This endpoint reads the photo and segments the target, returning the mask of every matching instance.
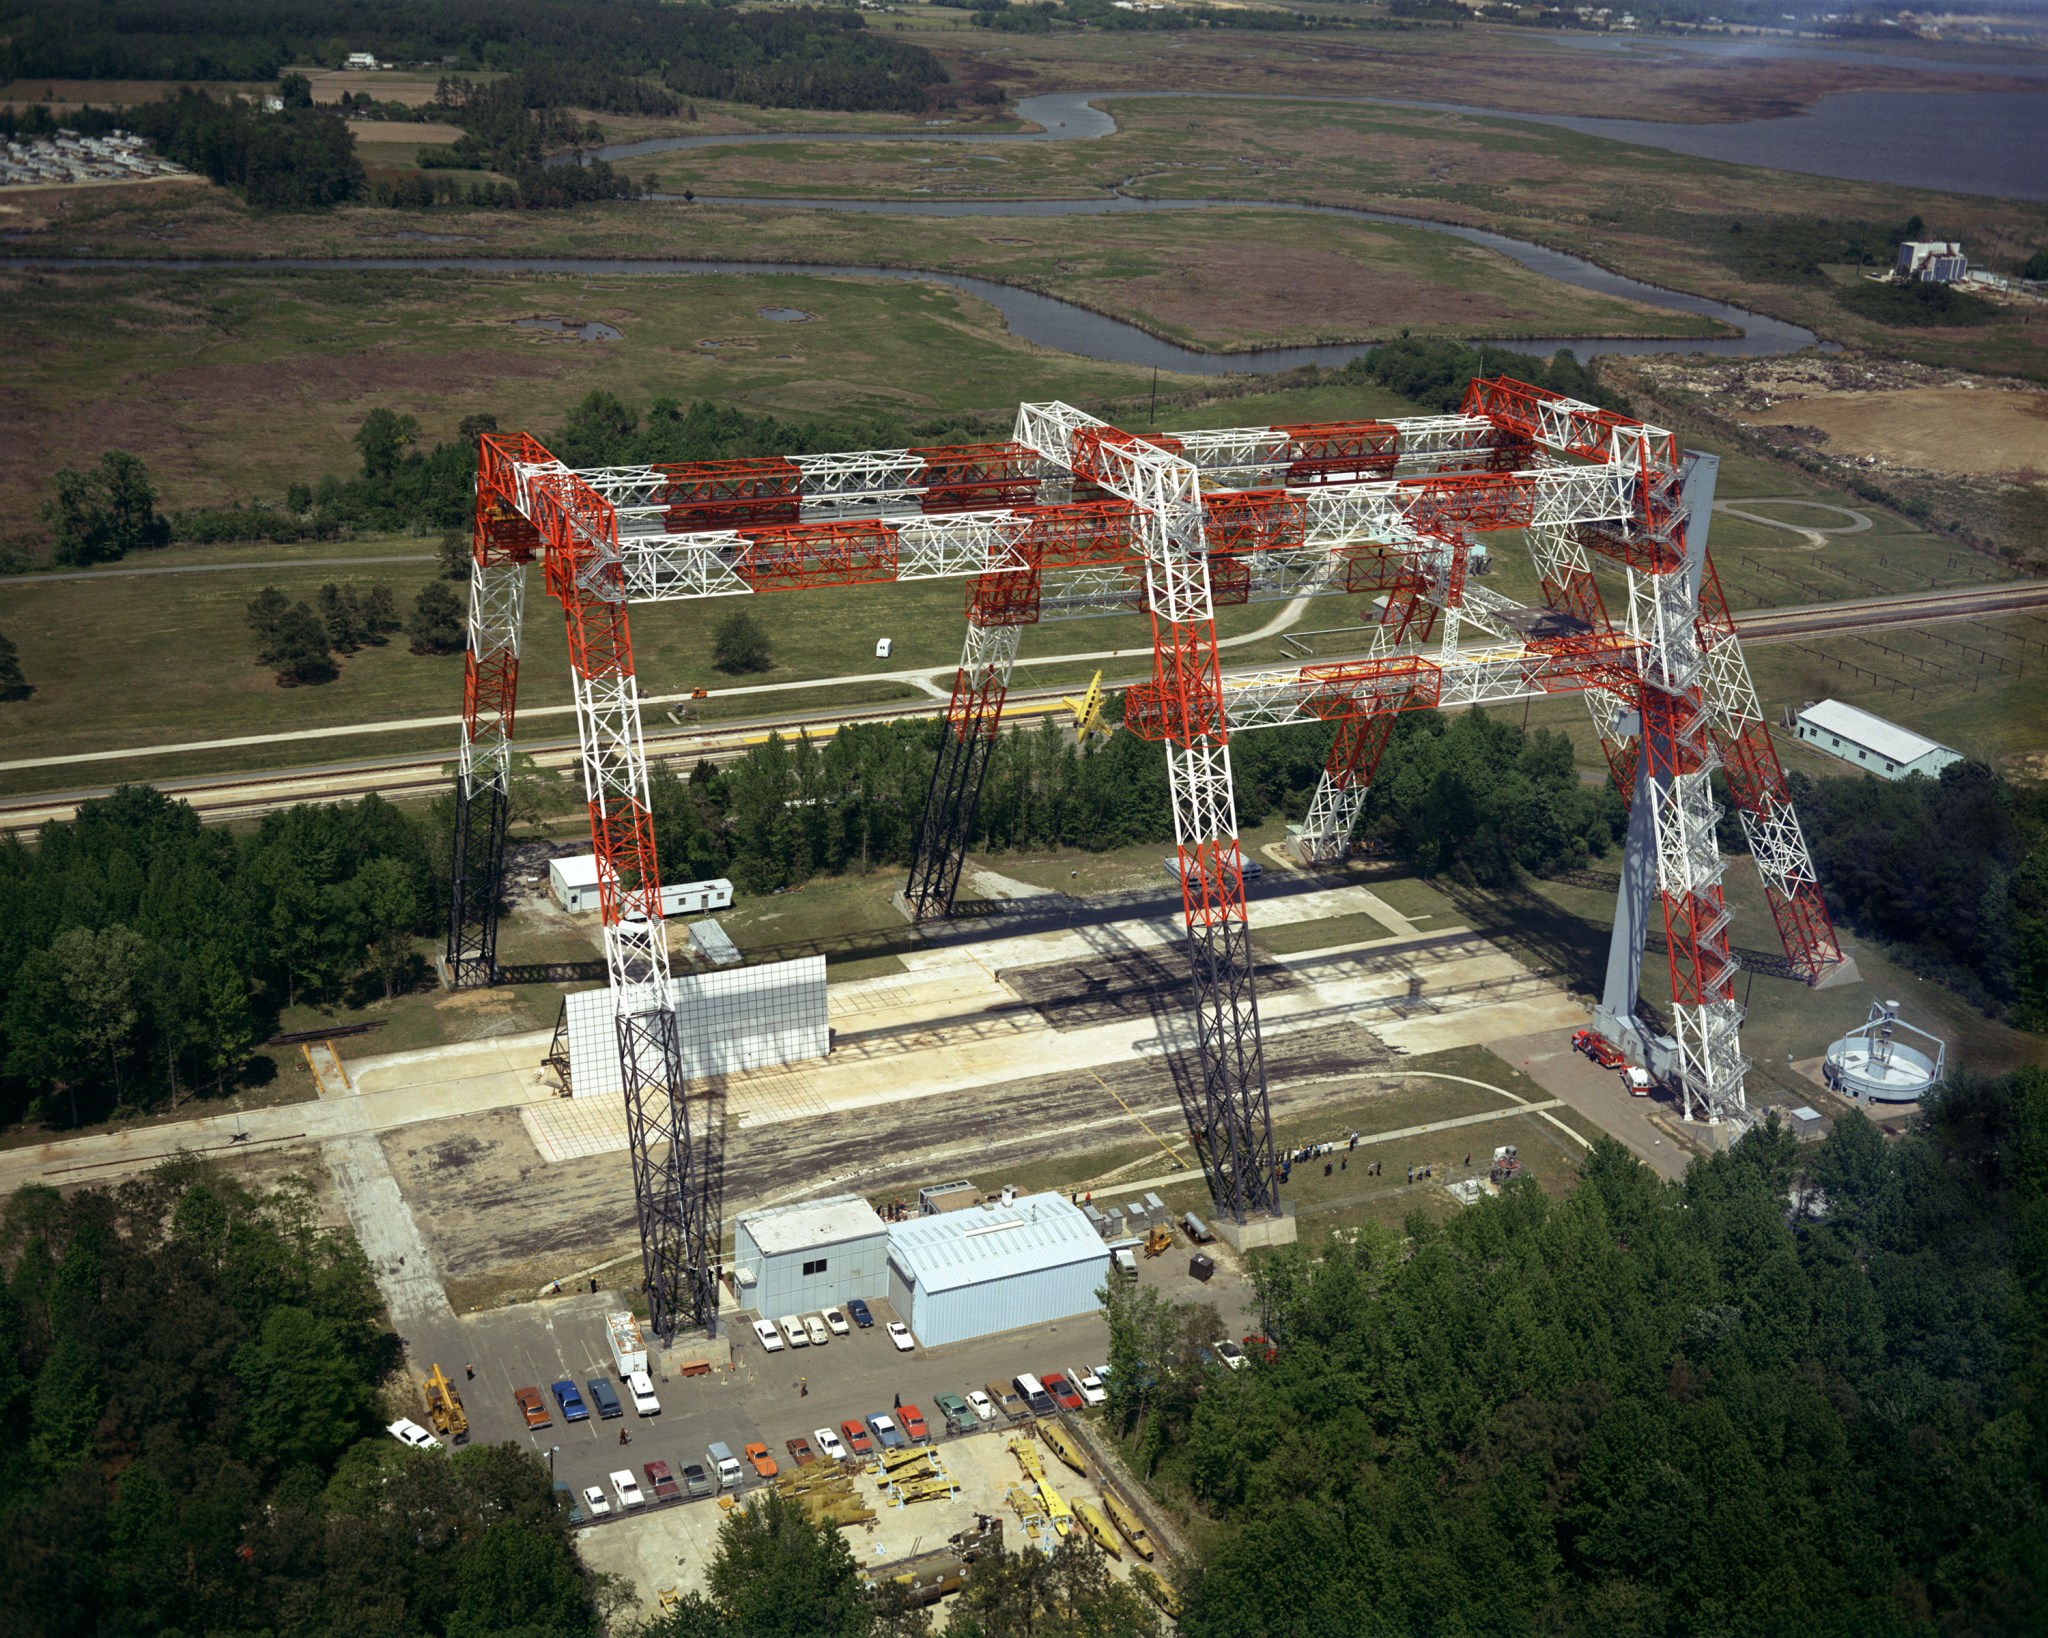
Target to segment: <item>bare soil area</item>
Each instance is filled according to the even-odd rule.
[[[370,144],[403,143],[412,142],[434,144],[453,143],[464,134],[461,128],[444,122],[422,122],[365,120],[350,122],[350,128],[359,143]]]
[[[1893,464],[1955,475],[2021,476],[2048,473],[2048,392],[1963,382],[1951,385],[1868,391],[1831,392],[1789,397],[1743,417],[1755,425],[1812,427],[1822,434],[1829,453],[1874,457]]]

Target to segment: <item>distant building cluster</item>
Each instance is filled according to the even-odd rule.
[[[0,186],[142,179],[156,176],[184,174],[183,167],[154,155],[143,138],[120,131],[104,137],[84,137],[74,131],[60,130],[54,139],[8,140],[4,156],[0,158]]]

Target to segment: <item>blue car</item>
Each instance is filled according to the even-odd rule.
[[[890,1414],[879,1413],[867,1417],[867,1424],[882,1451],[887,1451],[905,1448],[909,1444]]]
[[[566,1424],[588,1419],[589,1412],[574,1382],[569,1379],[562,1379],[552,1384],[552,1391]]]
[[[850,1300],[845,1304],[846,1310],[856,1326],[863,1328],[871,1328],[874,1323],[871,1311],[863,1300],[856,1298]]]

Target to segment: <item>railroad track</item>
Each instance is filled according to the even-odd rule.
[[[253,818],[303,802],[377,794],[394,799],[428,796],[449,788],[451,758],[442,750],[239,775],[206,775],[153,781],[163,792],[189,802],[204,818],[218,823]],[[2048,606],[2048,579],[1754,611],[1737,615],[1738,632],[1744,642],[1761,642],[1894,625],[1917,625]],[[945,706],[935,698],[888,705],[647,730],[645,744],[651,764],[735,759],[773,733],[828,733],[840,727],[938,716]],[[25,837],[45,822],[72,818],[80,802],[111,794],[112,786],[0,798],[0,829]],[[1004,711],[1007,726],[1029,723],[1060,709],[1065,690],[1058,686],[1013,690]],[[524,742],[518,747],[545,770],[574,765],[579,747],[573,737]],[[1318,656],[1326,664],[1360,656]],[[1122,678],[1107,686],[1124,687],[1138,678]]]

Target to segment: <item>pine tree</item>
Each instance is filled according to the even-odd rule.
[[[463,604],[443,581],[428,582],[417,595],[413,612],[405,627],[410,639],[414,654],[442,654],[460,651],[464,647],[466,614]]]
[[[339,672],[331,657],[327,626],[308,604],[300,602],[293,605],[279,620],[270,659],[281,684],[317,684],[332,680]]]
[[[266,663],[273,662],[277,653],[282,624],[290,610],[290,603],[281,591],[273,586],[267,586],[247,605],[246,619],[257,644],[258,658]]]
[[[772,669],[774,663],[767,634],[750,610],[740,608],[735,610],[721,621],[716,629],[712,662],[718,670],[731,674],[755,673]]]
[[[15,643],[4,634],[0,634],[0,701],[27,699],[33,692],[33,686],[27,682]]]
[[[359,607],[359,614],[365,640],[380,646],[391,633],[401,630],[403,625],[392,589],[387,584],[373,584],[363,595]]]

